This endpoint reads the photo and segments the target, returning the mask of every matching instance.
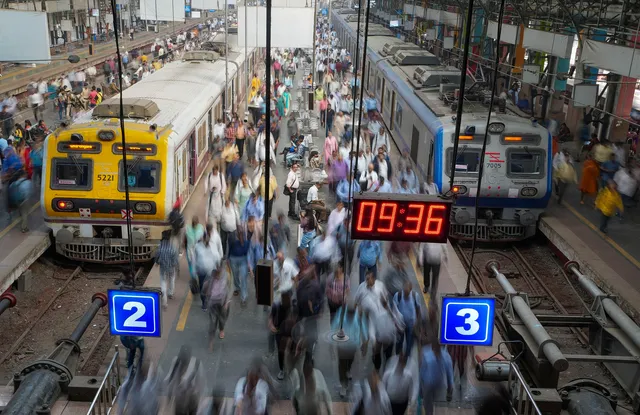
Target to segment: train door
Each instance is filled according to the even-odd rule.
[[[189,184],[193,186],[195,185],[196,179],[197,156],[196,145],[196,135],[195,131],[190,134],[189,139],[188,147],[189,151],[189,161],[188,159],[189,167]]]
[[[380,92],[380,111],[383,112],[384,112],[384,104],[385,98],[384,100],[385,94],[386,79],[383,76],[382,81],[382,88]]]
[[[207,136],[208,142],[208,149],[211,154],[213,151],[213,127],[214,123],[213,116],[213,109],[208,110],[208,138]]]
[[[393,131],[394,125],[394,119],[396,111],[396,95],[395,91],[392,91],[391,107],[390,112],[391,110],[391,114],[389,126],[390,131]]]
[[[419,130],[417,129],[415,125],[413,125],[412,129],[411,150],[411,157],[416,164],[418,163],[417,160],[419,152],[420,134]]]
[[[429,159],[428,157],[427,176],[429,177],[433,177],[433,172],[434,168],[433,164],[434,160],[434,143],[433,138],[430,142]]]

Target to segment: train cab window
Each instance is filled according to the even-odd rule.
[[[455,164],[456,168],[455,172],[457,177],[462,176],[476,176],[479,170],[481,153],[481,149],[477,148],[470,148],[462,146],[458,151]],[[453,148],[448,148],[446,155],[446,163],[447,175],[451,176],[451,162],[453,155]]]
[[[513,149],[507,152],[507,177],[515,177],[540,178],[544,177],[545,167],[545,151],[540,149]]]
[[[133,192],[152,193],[157,193],[160,191],[161,163],[157,161],[144,161],[139,159],[128,160],[127,166],[128,174],[125,176],[123,172],[122,160],[119,166],[119,177],[118,190],[124,192],[125,188],[124,179],[126,177],[128,181],[129,190]]]
[[[70,190],[83,190],[81,191],[91,190],[92,186],[92,171],[93,164],[92,160],[84,159],[79,159],[66,158],[62,159],[52,159],[51,184],[51,189]]]

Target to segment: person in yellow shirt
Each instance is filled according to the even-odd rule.
[[[613,180],[609,180],[606,187],[605,187],[598,193],[595,204],[596,209],[601,212],[600,231],[607,234],[607,226],[609,219],[617,213],[622,213],[624,209],[621,197],[617,190],[616,184]]]
[[[275,174],[271,171],[269,182],[270,182],[269,189],[269,195],[268,201],[266,204],[265,217],[270,217],[272,212],[273,201],[277,198],[277,192],[278,186]],[[263,200],[267,200],[265,197],[265,188],[266,190],[265,181],[265,176],[264,171],[259,181],[260,194]]]
[[[226,171],[226,166],[234,160],[235,156],[238,152],[238,148],[235,144],[233,139],[229,140],[228,139],[223,150],[221,154],[221,157],[225,162],[226,163],[224,168],[223,171]]]
[[[251,85],[252,89],[254,89],[257,91],[259,90],[261,86],[261,82],[257,75],[257,74],[254,73],[253,80],[252,78]]]
[[[141,58],[141,62],[144,64],[146,64],[148,60],[147,56],[146,55],[142,55]]]
[[[153,67],[156,71],[162,68],[162,65],[160,61],[156,60],[154,60],[152,66],[153,64]]]

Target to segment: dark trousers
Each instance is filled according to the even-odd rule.
[[[275,193],[273,197],[267,202],[267,209],[265,212],[265,217],[270,218],[272,214],[273,209],[273,205],[275,198]]]
[[[408,401],[400,402],[395,402],[391,401],[391,406],[392,414],[395,415],[404,415],[407,409],[408,405]]]
[[[440,264],[431,264],[425,263],[423,267],[423,281],[425,289],[430,293],[431,298],[432,302],[437,293],[439,276],[440,272]]]
[[[209,326],[209,338],[211,339],[215,336],[216,330],[223,331],[227,317],[228,309],[225,309],[224,304],[212,304],[209,308],[209,317],[210,321]]]
[[[287,346],[288,337],[283,336],[279,334],[275,334],[275,340],[278,353],[278,362],[279,370],[284,370],[285,360],[286,344]]]
[[[143,360],[145,346],[143,338],[136,340],[130,336],[121,336],[120,338],[122,345],[126,348],[127,352],[127,368],[133,366],[137,350],[140,350],[140,355],[138,361],[139,368]]]
[[[372,271],[375,277],[376,276],[377,278],[377,263],[372,266],[368,266],[361,263],[359,266],[359,282],[361,283],[365,281],[365,276],[368,271]]]
[[[373,364],[377,372],[381,368],[382,364],[382,356],[384,355],[386,362],[392,356],[394,343],[392,342],[388,344],[379,343],[374,346],[373,357]]]
[[[566,182],[559,180],[556,185],[557,200],[559,202],[557,203],[561,203],[566,190],[568,185]]]
[[[341,306],[341,304],[335,303],[327,299],[327,304],[329,309],[330,315],[330,322],[333,322],[335,315],[338,310]]]
[[[220,232],[221,242],[222,244],[224,257],[228,257],[228,244],[227,244],[229,236],[229,235],[234,232],[228,232],[221,229]]]
[[[205,281],[210,276],[205,273],[198,272],[197,274],[200,290],[200,296],[202,303],[202,308],[206,310],[206,297],[203,289]]]
[[[297,193],[297,189],[292,189],[292,192],[289,196],[289,200],[288,215],[290,216],[294,216],[296,215],[295,208]]]
[[[242,159],[244,152],[244,146],[245,140],[244,138],[242,139],[236,139],[235,142],[238,149],[239,158]]]
[[[397,335],[396,350],[396,354],[399,354],[402,348],[404,342],[404,352],[406,356],[410,355],[412,349],[414,338],[413,331],[413,327],[407,326],[402,334]]]
[[[609,216],[607,216],[602,213],[601,212],[600,222],[600,226],[599,228],[601,232],[606,233],[607,231],[607,226],[609,221],[611,217]]]

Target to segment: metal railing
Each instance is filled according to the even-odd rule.
[[[516,364],[512,361],[510,364],[510,369],[508,379],[508,389],[510,393],[510,401],[513,415],[542,415],[542,413],[535,402],[533,395]]]
[[[115,345],[115,353],[107,369],[102,382],[94,399],[86,415],[108,415],[114,407],[122,382],[120,374],[120,362],[118,345]]]

